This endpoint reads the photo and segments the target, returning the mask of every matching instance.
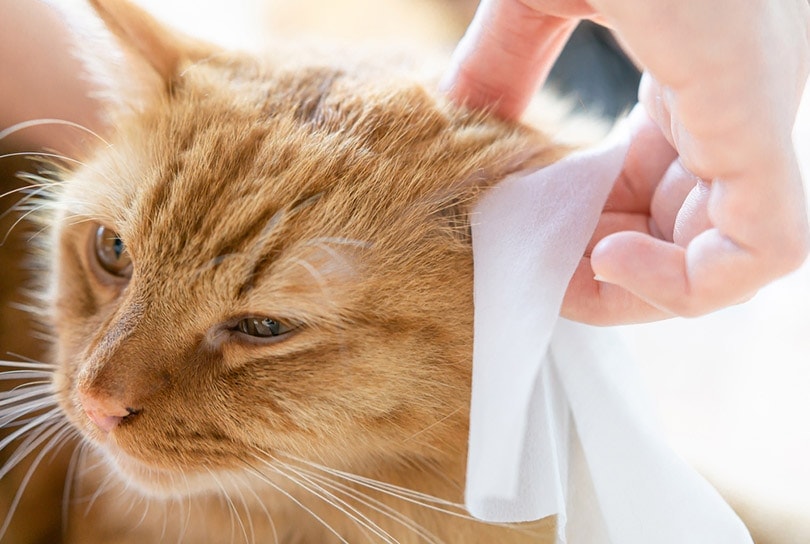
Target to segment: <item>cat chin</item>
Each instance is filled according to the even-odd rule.
[[[134,489],[144,496],[161,499],[173,499],[206,494],[221,490],[221,486],[217,483],[218,475],[213,472],[202,472],[165,469],[149,465],[134,458],[110,445],[105,445],[96,448],[103,456],[109,469],[129,488]]]

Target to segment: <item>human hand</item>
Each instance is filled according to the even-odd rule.
[[[810,249],[810,231],[800,175],[790,134],[810,67],[810,7],[806,0],[750,1],[658,0],[640,3],[623,0],[485,0],[458,50],[446,83],[451,98],[472,107],[488,107],[506,118],[517,118],[545,77],[578,18],[593,18],[611,26],[628,51],[645,70],[639,95],[652,121],[639,115],[634,124],[634,137],[624,168],[612,191],[591,244],[569,286],[563,305],[563,315],[580,321],[603,324],[652,320],[671,315],[698,315],[748,299],[762,285],[800,266]]]

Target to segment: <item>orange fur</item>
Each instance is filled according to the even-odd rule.
[[[488,525],[467,518],[461,508],[467,435],[472,329],[472,260],[469,236],[470,208],[479,192],[515,170],[556,160],[564,151],[533,130],[448,106],[405,69],[339,62],[275,62],[222,51],[171,33],[124,0],[94,0],[92,4],[125,49],[142,58],[155,93],[140,107],[111,114],[115,128],[112,140],[55,188],[51,214],[52,322],[58,368],[52,380],[60,407],[90,445],[80,468],[78,497],[98,496],[89,507],[78,500],[69,527],[70,541],[92,544],[98,542],[292,542],[383,541],[383,533],[398,542],[552,542],[554,520],[523,526]],[[99,224],[119,233],[135,267],[130,280],[111,279],[96,263],[94,240]],[[234,332],[232,324],[247,316],[267,316],[297,328],[281,342],[261,343]],[[134,409],[107,434],[91,421],[81,403],[82,394]],[[387,493],[344,473],[385,482],[449,502]]]

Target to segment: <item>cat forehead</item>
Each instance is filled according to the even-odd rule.
[[[74,198],[65,199],[90,209],[81,213],[116,230],[133,250],[142,242],[159,240],[161,254],[198,255],[198,260],[211,261],[233,250],[246,238],[260,238],[274,219],[307,216],[292,234],[299,239],[324,237],[368,241],[385,231],[408,230],[459,196],[458,188],[487,177],[485,169],[535,142],[527,131],[440,105],[414,80],[318,66],[274,70],[252,62],[206,61],[187,67],[169,95],[157,100],[141,114],[121,118],[112,147],[103,149],[74,182]],[[274,228],[273,236],[292,232]],[[408,224],[397,219],[408,215]]]
[[[183,75],[173,86],[170,96],[157,99],[144,113],[123,118],[116,128],[119,135],[116,145],[123,147],[123,154],[137,154],[140,161],[162,168],[192,167],[207,168],[213,175],[249,164],[269,168],[288,165],[292,155],[305,165],[306,158],[317,154],[322,165],[324,156],[337,159],[351,155],[354,159],[369,158],[369,151],[379,160],[404,151],[417,140],[428,140],[449,125],[448,119],[424,89],[408,80],[364,79],[335,68],[323,67],[271,70],[252,63],[223,64],[197,63],[183,71]]]
[[[101,214],[146,203],[161,209],[177,204],[179,213],[196,204],[216,204],[220,208],[229,202],[241,205],[242,201],[271,207],[293,202],[342,184],[372,187],[362,192],[366,199],[393,198],[403,190],[425,191],[428,179],[451,183],[460,170],[480,168],[471,154],[497,136],[483,134],[482,125],[447,113],[421,87],[411,82],[356,78],[338,69],[315,67],[293,70],[270,71],[254,64],[214,66],[207,62],[189,67],[169,98],[157,100],[144,113],[120,119],[113,147],[102,149],[82,180],[96,186]]]

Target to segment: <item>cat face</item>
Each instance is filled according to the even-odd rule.
[[[148,493],[166,495],[216,488],[217,473],[248,474],[272,456],[302,457],[343,469],[462,455],[465,449],[472,335],[472,267],[468,212],[478,192],[530,160],[550,163],[556,153],[534,132],[445,106],[417,84],[391,70],[350,70],[315,64],[286,66],[172,43],[155,24],[132,27],[120,2],[97,2],[101,14],[114,31],[130,40],[158,76],[159,87],[141,108],[115,116],[113,139],[57,188],[53,253],[53,327],[59,368],[54,379],[61,408],[83,436],[101,450],[126,479]]]

